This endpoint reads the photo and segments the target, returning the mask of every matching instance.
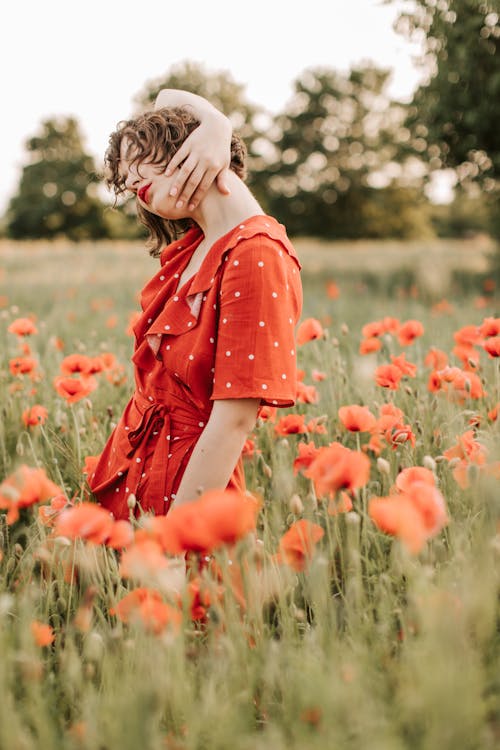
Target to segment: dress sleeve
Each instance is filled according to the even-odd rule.
[[[239,242],[226,256],[220,290],[220,303],[212,399],[245,398],[261,398],[261,405],[290,406],[294,404],[296,395],[296,356],[295,327],[300,316],[302,304],[302,290],[298,263],[281,243],[265,235],[258,235]]]

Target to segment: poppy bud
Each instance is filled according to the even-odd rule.
[[[289,501],[289,508],[291,512],[295,515],[301,515],[304,510],[304,506],[302,500],[298,494],[293,494]]]
[[[127,505],[130,510],[132,510],[135,508],[137,500],[135,494],[131,493],[130,493],[127,500]]]
[[[423,463],[424,467],[434,472],[436,469],[436,461],[430,455],[426,455],[423,459]]]
[[[377,459],[377,467],[380,472],[380,473],[385,474],[388,476],[390,475],[391,471],[390,467],[390,463],[385,459],[381,457],[380,457],[378,458]]]
[[[349,333],[349,328],[347,324],[345,323],[344,322],[341,326],[341,333],[345,336],[347,336]]]
[[[267,464],[263,462],[263,471],[264,475],[268,478],[271,478],[273,473],[271,467]]]

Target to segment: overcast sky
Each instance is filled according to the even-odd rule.
[[[228,70],[236,81],[245,85],[248,98],[272,112],[280,111],[290,96],[293,79],[308,66],[322,65],[345,71],[358,62],[371,61],[394,70],[390,91],[395,97],[408,99],[421,75],[412,60],[417,50],[391,28],[403,2],[384,5],[378,0],[250,0],[246,3],[230,0],[88,0],[80,3],[69,0],[4,0],[0,12],[1,35],[0,54],[3,105],[0,168],[0,212],[16,188],[24,158],[24,140],[35,132],[41,120],[52,115],[75,115],[79,120],[88,150],[100,161],[110,133],[118,120],[131,115],[133,98],[146,82],[163,74],[174,64],[187,60],[202,62],[209,71]]]

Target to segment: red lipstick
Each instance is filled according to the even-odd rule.
[[[147,203],[147,194],[151,185],[151,183],[148,184],[140,188],[138,192],[138,196],[142,202]]]

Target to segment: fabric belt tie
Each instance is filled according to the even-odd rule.
[[[165,499],[167,495],[167,481],[171,434],[170,436],[171,420],[170,413],[164,404],[153,403],[145,409],[138,427],[134,430],[128,433],[128,439],[131,447],[126,456],[132,459],[128,474],[129,486],[131,490],[137,493],[145,468],[145,462],[148,455],[148,445],[153,438],[155,445],[148,478],[148,494],[155,498]]]

